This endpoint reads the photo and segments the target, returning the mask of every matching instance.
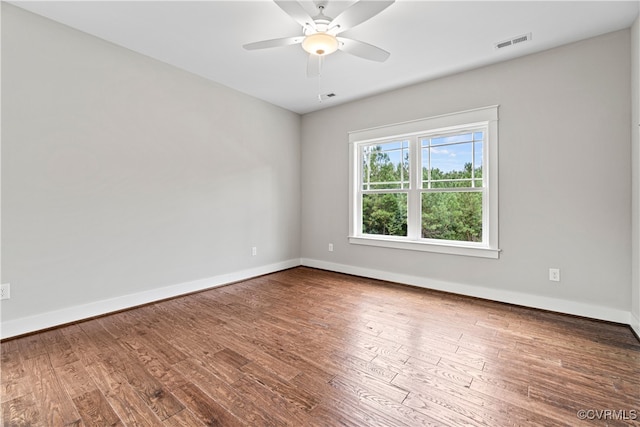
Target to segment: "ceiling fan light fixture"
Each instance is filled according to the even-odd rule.
[[[322,56],[328,55],[336,51],[339,47],[339,43],[335,36],[324,32],[319,32],[305,36],[307,37],[302,42],[302,46],[305,51],[311,54]]]

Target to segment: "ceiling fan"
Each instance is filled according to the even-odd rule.
[[[323,58],[338,50],[369,60],[383,62],[389,57],[390,53],[380,48],[367,43],[337,35],[370,19],[378,14],[395,2],[395,0],[359,0],[334,18],[326,16],[324,12],[328,0],[315,0],[314,3],[319,12],[312,18],[298,1],[284,0],[273,0],[277,5],[303,27],[303,35],[267,40],[245,44],[243,47],[248,50],[253,50],[301,44],[303,49],[309,53],[307,68],[308,77],[319,76]]]

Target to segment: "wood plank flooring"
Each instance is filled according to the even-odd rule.
[[[1,418],[4,426],[443,426],[479,426],[640,425],[640,343],[628,327],[301,267],[11,340],[1,342]]]

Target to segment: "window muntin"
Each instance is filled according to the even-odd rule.
[[[385,189],[404,189],[409,188],[409,140],[393,141],[369,145],[363,145],[361,150],[362,164],[362,191]]]
[[[458,132],[442,136],[420,137],[423,175],[422,179],[422,188],[437,188],[482,187],[482,149],[484,141],[485,129],[476,129],[472,131]]]

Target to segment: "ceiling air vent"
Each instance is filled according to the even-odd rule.
[[[523,35],[517,36],[510,39],[499,42],[495,44],[495,49],[501,49],[510,46],[532,40],[532,33],[528,33]]]
[[[319,93],[318,98],[321,103],[323,100],[327,100],[332,98],[336,96],[336,94],[334,93],[328,93],[326,94],[320,94]]]

